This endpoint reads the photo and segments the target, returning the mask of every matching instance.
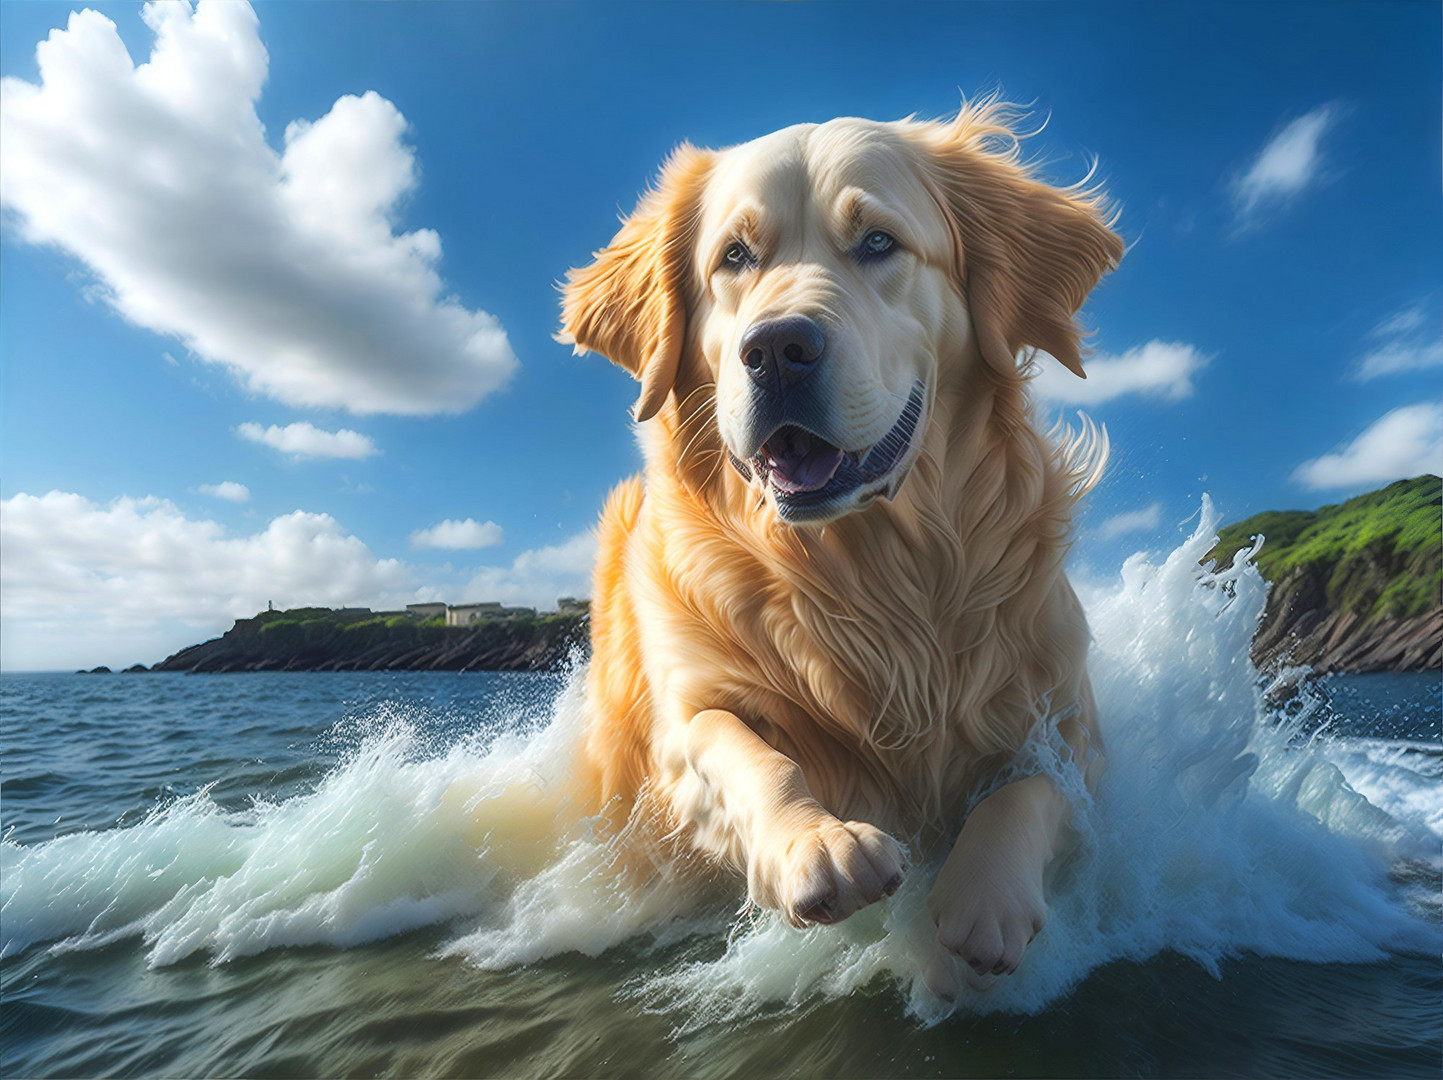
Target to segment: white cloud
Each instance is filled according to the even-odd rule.
[[[258,423],[246,422],[236,428],[236,433],[246,440],[266,445],[297,458],[333,458],[362,460],[380,452],[370,437],[349,429],[330,432],[317,428],[307,422],[292,423],[283,428],[275,425],[264,428]]]
[[[1357,381],[1366,381],[1382,376],[1443,366],[1443,337],[1440,333],[1440,319],[1437,310],[1430,310],[1432,303],[1425,301],[1400,310],[1381,321],[1370,334],[1375,346],[1359,360],[1353,373]]]
[[[229,628],[231,620],[263,610],[270,599],[283,606],[401,606],[414,595],[414,571],[395,559],[380,559],[329,515],[298,511],[272,520],[262,532],[236,537],[214,521],[187,518],[173,503],[155,498],[120,498],[103,507],[79,495],[55,491],[39,497],[22,493],[0,502],[0,596],[5,624],[3,666],[11,671],[158,661],[170,652]]]
[[[1288,123],[1267,142],[1248,168],[1233,180],[1233,193],[1241,223],[1248,223],[1262,210],[1278,206],[1299,194],[1319,177],[1322,164],[1321,141],[1338,120],[1341,111],[1335,104],[1322,106]]]
[[[470,518],[460,521],[448,519],[427,529],[417,530],[410,535],[410,542],[413,547],[420,548],[453,549],[476,549],[500,545],[504,539],[503,529],[493,521],[478,522]]]
[[[1394,409],[1376,421],[1354,440],[1331,453],[1303,463],[1292,474],[1292,480],[1314,490],[1349,488],[1383,483],[1427,473],[1443,476],[1443,404],[1426,402]]]
[[[251,493],[248,487],[242,483],[231,481],[223,481],[217,484],[202,484],[197,489],[200,493],[231,502],[241,503],[249,501]]]
[[[1188,343],[1153,340],[1117,356],[1098,354],[1083,361],[1087,379],[1079,379],[1048,354],[1039,352],[1034,363],[1036,373],[1030,384],[1034,397],[1041,401],[1057,404],[1094,405],[1128,394],[1133,394],[1173,402],[1189,397],[1195,392],[1193,377],[1210,359]]]
[[[251,493],[246,485],[232,481],[223,481],[217,484],[204,484],[199,486],[198,491],[203,494],[231,502],[241,503],[249,501]]]
[[[484,567],[477,571],[465,587],[463,602],[495,601],[532,606],[542,610],[554,608],[557,598],[564,596],[587,597],[591,596],[591,577],[596,554],[596,540],[594,534],[587,532],[572,537],[559,544],[526,551],[517,556],[509,567]]]
[[[1094,531],[1100,539],[1110,539],[1131,532],[1156,530],[1160,526],[1162,503],[1155,502],[1145,508],[1120,514],[1107,518]]]
[[[359,414],[462,412],[505,383],[517,364],[504,331],[494,316],[467,308],[447,292],[437,272],[442,242],[434,230],[395,231],[401,203],[418,184],[414,151],[403,140],[407,122],[393,104],[373,92],[340,98],[323,118],[288,124],[281,155],[270,147],[255,108],[269,64],[250,5],[203,0],[194,12],[182,3],[147,3],[141,14],[156,36],[149,62],[136,67],[111,21],[93,10],[80,11],[36,47],[40,84],[8,76],[0,87],[0,198],[26,240],[62,249],[85,263],[100,282],[100,295],[138,326],[180,339],[200,359],[225,366],[249,389],[294,405],[344,408]]]
[[[1411,342],[1399,341],[1391,342],[1367,354],[1359,363],[1357,377],[1360,381],[1366,381],[1380,376],[1443,366],[1443,339],[1430,342]]]
[[[1372,332],[1373,337],[1383,339],[1406,334],[1420,329],[1425,325],[1428,315],[1425,303],[1420,302],[1392,314],[1379,322]]]

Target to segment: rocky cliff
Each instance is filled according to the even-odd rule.
[[[445,627],[439,619],[424,621],[405,615],[376,615],[370,612],[312,608],[261,613],[253,618],[240,620],[223,636],[180,651],[153,667],[153,671],[222,672],[394,670],[475,670],[530,671],[555,669],[588,641],[588,618],[583,615],[545,615],[529,618],[487,620],[464,627]]]
[[[1253,645],[1253,659],[1262,668],[1281,662],[1306,664],[1319,672],[1357,672],[1443,670],[1443,480],[1430,475],[1394,483],[1386,488],[1314,511],[1267,512],[1223,528],[1210,557],[1225,565],[1259,533],[1266,538],[1256,565],[1273,587]]]

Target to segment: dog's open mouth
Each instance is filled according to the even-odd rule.
[[[924,385],[917,382],[895,424],[881,440],[866,450],[847,452],[810,431],[795,424],[785,424],[772,434],[748,463],[732,460],[746,479],[755,474],[774,495],[779,514],[786,521],[795,522],[832,517],[849,497],[862,488],[886,488],[889,495],[895,494],[896,485],[885,483],[906,455],[922,415],[925,400]]]
[[[793,495],[820,490],[831,480],[847,455],[842,450],[796,425],[785,425],[768,439],[754,461],[759,472],[779,494]],[[853,455],[854,464],[859,459]]]

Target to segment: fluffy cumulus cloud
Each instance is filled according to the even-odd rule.
[[[1036,373],[1030,383],[1035,399],[1052,404],[1094,406],[1125,395],[1136,395],[1174,403],[1195,393],[1193,378],[1207,363],[1210,358],[1190,344],[1153,340],[1115,356],[1100,353],[1084,360],[1086,379],[1080,379],[1047,354],[1039,352],[1032,363]]]
[[[1132,532],[1154,531],[1160,526],[1162,503],[1155,502],[1146,507],[1112,516],[1104,520],[1095,530],[1096,535],[1103,539],[1110,539]]]
[[[1241,224],[1254,222],[1260,214],[1283,205],[1312,185],[1320,177],[1323,163],[1322,140],[1338,121],[1341,109],[1329,103],[1293,120],[1275,133],[1246,168],[1233,179],[1232,192]]]
[[[181,340],[198,358],[227,367],[248,389],[294,405],[344,408],[357,414],[462,412],[507,381],[517,362],[498,320],[451,297],[437,271],[442,242],[434,230],[397,231],[399,208],[418,182],[415,154],[405,141],[406,121],[393,104],[373,92],[340,98],[322,118],[288,124],[279,154],[268,142],[255,108],[269,67],[255,12],[245,3],[202,0],[197,9],[175,2],[146,4],[141,13],[156,39],[148,62],[136,66],[111,21],[91,9],[75,13],[36,48],[40,84],[10,77],[0,86],[0,198],[26,240],[63,249],[89,267],[107,301],[132,323]]]
[[[414,531],[409,538],[412,547],[456,550],[476,549],[496,546],[504,542],[503,528],[492,521],[480,522],[468,518],[464,520],[447,519],[429,528]]]
[[[1426,402],[1394,409],[1376,421],[1354,440],[1330,453],[1303,463],[1293,473],[1292,480],[1314,490],[1347,489],[1388,482],[1427,473],[1443,476],[1443,404]]]
[[[0,569],[0,597],[5,625],[3,667],[12,670],[155,661],[178,648],[226,629],[233,618],[254,614],[273,599],[278,605],[397,606],[413,598],[415,572],[397,560],[379,558],[329,515],[298,511],[272,520],[261,532],[235,536],[214,521],[191,519],[170,502],[155,498],[120,498],[101,506],[77,494],[53,492],[43,496],[18,494],[0,503],[0,540],[5,554]]]
[[[484,567],[475,573],[463,590],[465,602],[498,601],[504,603],[532,606],[542,610],[554,608],[557,598],[564,596],[589,597],[591,593],[591,577],[596,554],[596,536],[589,532],[573,536],[559,544],[521,552],[507,567]]]
[[[343,429],[333,432],[322,430],[307,422],[296,422],[283,427],[272,425],[266,428],[251,421],[238,426],[235,431],[241,438],[271,447],[296,459],[322,458],[362,460],[380,452],[370,437],[349,429]]]
[[[223,481],[216,484],[203,484],[198,488],[199,492],[223,500],[238,503],[247,502],[250,498],[251,492],[246,485],[232,481]]]
[[[1370,334],[1370,349],[1357,363],[1354,374],[1359,381],[1366,381],[1383,376],[1429,369],[1443,366],[1443,334],[1439,334],[1443,321],[1435,297],[1410,306],[1394,313],[1379,323]]]

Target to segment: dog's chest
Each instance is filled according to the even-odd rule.
[[[716,707],[731,711],[803,768],[813,792],[829,809],[907,831],[950,818],[979,756],[971,750],[971,720],[996,687],[996,666],[976,662],[990,650],[976,647],[995,627],[996,609],[969,615],[968,578],[954,537],[904,539],[888,520],[847,523],[815,541],[775,540],[717,529],[703,517],[667,531],[660,575],[645,585],[647,654],[652,662],[651,680],[682,714]]]
[[[953,618],[942,617],[928,605],[906,605],[899,596],[884,604],[874,596],[870,605],[840,604],[837,597],[799,598],[794,595],[762,605],[753,623],[741,629],[731,682],[746,719],[774,746],[801,764],[815,795],[834,812],[910,831],[951,815],[964,797],[971,758],[965,740],[965,663],[950,646],[957,633]]]

